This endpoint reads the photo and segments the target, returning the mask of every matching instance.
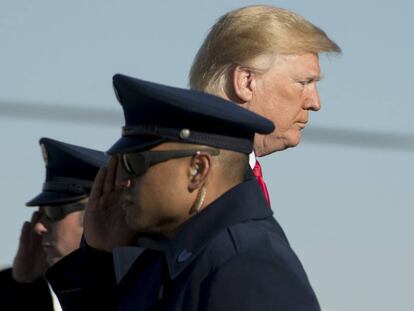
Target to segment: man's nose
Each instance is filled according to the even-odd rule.
[[[30,221],[34,232],[39,235],[41,235],[47,232],[47,220],[45,215],[44,212],[40,211],[36,211],[32,214],[31,221]]]
[[[305,99],[304,108],[305,110],[318,111],[321,109],[321,105],[319,93],[317,88],[316,83],[313,84],[308,87],[310,87],[307,94],[306,95]]]
[[[34,224],[33,229],[36,234],[41,235],[42,235],[48,231],[43,217],[43,220],[41,219],[35,223]]]
[[[130,187],[132,183],[132,179],[129,173],[124,169],[120,156],[118,156],[118,162],[116,176],[116,187],[121,189],[125,189]]]
[[[125,190],[124,189],[130,188],[132,184],[132,179],[128,176],[126,175],[122,177],[118,176],[117,175],[116,184],[117,188]]]

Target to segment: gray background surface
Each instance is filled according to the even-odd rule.
[[[391,310],[414,310],[413,285],[414,274],[413,221],[414,126],[413,79],[413,4],[409,1],[331,1],[316,0],[312,1],[264,1],[269,4],[293,9],[324,29],[344,50],[342,57],[321,58],[325,78],[320,84],[322,111],[311,114],[309,127],[305,130],[303,143],[297,148],[274,154],[262,160],[274,212],[303,263],[324,310],[334,311]],[[15,253],[22,222],[30,217],[31,210],[23,204],[39,192],[44,176],[43,163],[37,141],[43,136],[104,150],[119,136],[123,118],[111,88],[111,76],[118,72],[177,86],[187,87],[187,74],[194,56],[208,30],[219,16],[231,9],[256,3],[251,1],[50,1],[19,0],[0,2],[0,139],[1,143],[0,180],[0,193],[2,200],[0,211],[0,267],[10,266]],[[79,115],[70,115],[79,108],[108,112],[109,118],[89,110]]]

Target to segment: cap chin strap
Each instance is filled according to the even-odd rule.
[[[58,177],[54,177],[48,181],[43,184],[43,191],[60,192],[65,192],[77,194],[88,194],[88,190],[90,190],[92,186],[93,182],[86,180],[77,179],[73,178]]]

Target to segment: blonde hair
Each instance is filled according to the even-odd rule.
[[[238,65],[255,70],[255,61],[262,56],[284,54],[294,54],[313,53],[317,54],[322,52],[335,53],[341,53],[340,47],[327,36],[325,32],[294,12],[284,9],[261,5],[241,8],[230,12],[221,17],[212,28],[198,52],[191,67],[189,78],[191,88],[219,95],[227,89],[228,78],[233,68]]]

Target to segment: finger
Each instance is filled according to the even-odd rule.
[[[102,195],[103,185],[106,175],[106,168],[101,168],[98,172],[96,176],[90,193],[89,200],[93,200],[97,199]]]
[[[103,191],[106,193],[110,192],[114,190],[116,174],[117,166],[117,157],[112,155],[109,161],[107,169],[107,173],[106,178],[104,182]]]
[[[23,225],[21,231],[20,238],[19,251],[24,250],[27,246],[30,240],[31,229],[32,227],[30,222],[26,221]]]

